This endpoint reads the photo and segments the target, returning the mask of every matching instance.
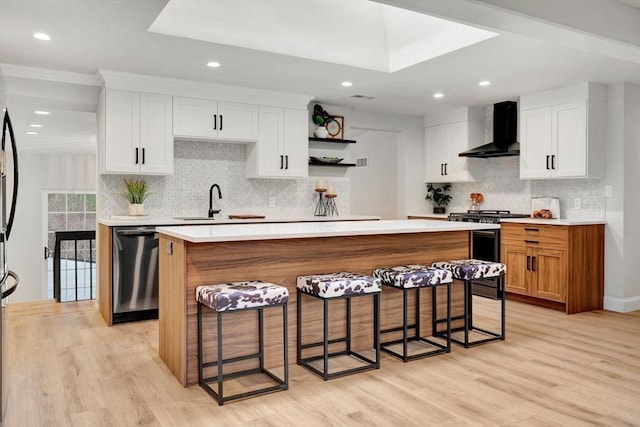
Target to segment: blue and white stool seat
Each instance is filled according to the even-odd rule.
[[[289,299],[289,293],[286,287],[260,281],[244,281],[223,284],[205,285],[197,287],[196,292],[196,298],[198,302],[216,311],[221,312],[286,304]]]
[[[380,369],[380,306],[379,301],[381,290],[381,279],[348,272],[334,273],[305,275],[297,277],[297,364],[301,365],[327,380],[373,369]],[[352,349],[352,299],[361,296],[373,298],[373,355]],[[322,299],[322,328],[323,332],[321,341],[303,343],[303,326],[305,322],[303,318],[303,297]],[[337,338],[331,335],[329,317],[336,317],[337,313],[329,311],[329,303],[340,299],[344,299],[346,330],[343,337]],[[348,358],[357,363],[330,368],[329,362],[344,357]],[[312,356],[303,357],[303,351],[315,347],[321,347],[322,351]],[[330,341],[335,350],[329,350]],[[341,344],[342,350],[337,350],[337,344]],[[339,359],[337,365],[341,365]]]
[[[462,345],[466,348],[491,342],[505,339],[505,284],[506,265],[502,263],[475,259],[463,259],[438,262],[433,263],[431,267],[447,269],[452,272],[454,278],[463,282],[464,300],[464,313],[462,317],[451,318],[455,320],[459,318],[464,319],[464,327],[455,329],[451,332],[464,332],[463,339],[451,338],[454,343]],[[474,323],[473,310],[473,295],[487,298],[500,300],[500,332],[494,331],[479,327]],[[499,296],[496,298],[474,292],[475,287],[482,288],[489,288]],[[472,341],[470,337],[471,333],[480,334],[483,338]]]
[[[381,292],[381,281],[380,279],[347,272],[300,276],[297,279],[297,289],[307,294],[322,298],[334,298],[346,296],[353,296],[371,293]]]
[[[289,382],[288,363],[288,332],[287,309],[289,298],[289,293],[286,287],[260,281],[243,281],[200,286],[196,288],[196,296],[198,315],[198,351],[199,385],[222,405],[229,401],[288,389]],[[257,311],[258,347],[257,352],[228,359],[223,359],[223,317],[232,316],[243,310]],[[265,353],[264,309],[273,309],[282,307],[282,333],[283,375],[277,375],[265,366],[266,351]],[[229,395],[225,394],[223,384],[226,380],[256,374],[260,374],[267,378],[268,385],[255,389]],[[217,330],[215,340],[217,351],[216,360],[208,362],[204,359],[210,359],[212,355],[205,355],[205,322],[202,314],[209,309],[215,312]],[[256,359],[259,367],[224,375],[224,366],[238,361]],[[206,375],[204,370],[215,371],[213,376]]]
[[[452,282],[453,278],[451,271],[446,269],[429,267],[418,264],[413,264],[409,265],[404,265],[386,268],[373,269],[373,276],[382,280],[382,283],[386,285],[404,289],[436,286]]]
[[[433,263],[431,267],[450,270],[453,274],[454,278],[461,280],[471,280],[496,277],[503,275],[506,271],[506,265],[498,262],[494,262],[474,259],[465,259],[461,260],[447,261]]]

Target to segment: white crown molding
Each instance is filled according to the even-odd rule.
[[[222,85],[213,83],[200,82],[154,76],[126,73],[100,69],[98,73],[104,81],[104,88],[154,93],[176,96],[180,96],[236,102],[282,107],[299,108],[307,109],[307,104],[315,97],[311,95],[287,93],[235,86]]]
[[[57,70],[38,68],[12,64],[0,63],[0,76],[52,81],[64,83],[76,84],[90,86],[101,86],[103,83],[102,79],[97,75],[86,74]]]

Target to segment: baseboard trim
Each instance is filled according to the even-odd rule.
[[[618,312],[625,313],[633,311],[640,310],[640,296],[633,297],[629,298],[620,298],[604,296],[604,309],[606,310]]]

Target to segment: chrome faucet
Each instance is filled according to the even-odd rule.
[[[218,198],[222,200],[222,196],[220,188],[218,184],[214,184],[210,187],[209,200],[209,205],[208,216],[209,218],[213,218],[215,214],[220,213],[220,209],[216,210],[213,210],[213,192],[214,188],[216,188],[218,193]]]

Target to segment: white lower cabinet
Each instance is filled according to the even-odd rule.
[[[99,120],[100,148],[103,154],[100,170],[104,174],[134,174],[163,175],[174,174],[172,120],[172,96],[108,89],[103,89],[98,112]]]
[[[174,97],[173,102],[174,113],[173,118],[173,134],[179,138],[214,139],[228,141],[253,142],[258,140],[258,106],[249,104],[183,97]]]
[[[251,178],[306,178],[308,174],[308,112],[304,110],[263,106],[259,106],[259,119],[260,125],[258,142],[247,147],[246,175]]]

